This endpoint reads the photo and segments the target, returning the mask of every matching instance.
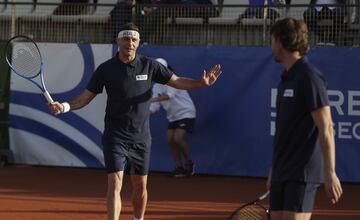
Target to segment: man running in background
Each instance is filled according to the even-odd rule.
[[[168,121],[169,121],[167,133],[167,141],[175,163],[175,169],[173,173],[175,177],[192,176],[195,172],[195,166],[190,154],[188,144],[186,141],[186,133],[192,133],[195,124],[196,114],[195,106],[189,94],[186,90],[178,89],[169,86],[156,83],[153,87],[153,96],[151,100],[150,111],[153,113],[159,110],[161,105],[166,112]],[[158,58],[157,61],[166,67],[173,71],[173,70],[163,58]]]

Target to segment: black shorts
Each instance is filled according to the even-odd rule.
[[[147,175],[149,170],[151,143],[113,143],[103,139],[102,141],[105,164],[105,167],[108,173],[111,173],[119,171],[124,171],[128,174]]]
[[[301,212],[312,212],[317,189],[320,184],[309,183],[292,181],[286,182],[272,182],[270,190],[270,211],[280,211]]]
[[[171,122],[168,125],[168,129],[170,130],[174,129],[178,129],[178,128],[186,130],[186,132],[191,133],[192,133],[195,125],[195,118],[186,118],[184,119],[183,119]]]

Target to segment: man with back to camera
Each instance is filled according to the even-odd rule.
[[[70,101],[61,103],[55,102],[49,104],[49,108],[54,115],[82,108],[94,99],[96,95],[102,92],[104,87],[108,94],[105,119],[105,126],[102,139],[104,157],[108,180],[107,195],[107,210],[108,220],[119,220],[121,209],[121,199],[120,194],[122,186],[124,171],[130,174],[132,186],[132,202],[134,213],[134,220],[143,220],[147,202],[147,179],[149,167],[151,138],[149,128],[149,110],[152,81],[181,89],[192,89],[212,86],[222,72],[219,64],[215,65],[210,71],[204,72],[201,79],[197,80],[183,77],[179,77],[156,61],[136,53],[140,40],[139,28],[134,23],[127,23],[121,29],[117,36],[118,53],[112,58],[101,64],[95,71],[86,88],[81,94]]]
[[[338,202],[342,194],[342,188],[335,170],[335,147],[333,125],[324,76],[310,63],[305,55],[309,49],[307,25],[303,22],[292,18],[286,18],[276,22],[271,29],[271,45],[275,60],[281,64],[285,69],[281,76],[281,80],[279,84],[276,105],[276,126],[272,164],[266,186],[270,189],[270,208],[272,220],[306,220],[310,219],[318,186],[324,181],[325,191],[332,204]]]

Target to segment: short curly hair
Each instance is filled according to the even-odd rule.
[[[270,32],[271,36],[275,39],[280,41],[283,47],[290,52],[298,51],[302,57],[304,55],[310,50],[309,41],[309,35],[307,26],[304,21],[294,19],[294,18],[289,17],[277,21],[271,28]]]

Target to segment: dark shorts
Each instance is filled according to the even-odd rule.
[[[119,171],[124,171],[128,174],[146,175],[148,174],[150,159],[150,151],[151,147],[150,143],[113,143],[102,139],[104,157],[105,163],[105,167],[108,173],[111,173]]]
[[[287,182],[272,182],[270,190],[270,211],[280,211],[301,212],[312,212],[313,209],[316,192],[320,184],[308,183],[302,182],[291,181]]]
[[[195,125],[195,118],[186,118],[184,119],[183,119],[175,121],[169,123],[168,128],[169,129],[183,129],[187,131],[185,132],[192,133]]]

